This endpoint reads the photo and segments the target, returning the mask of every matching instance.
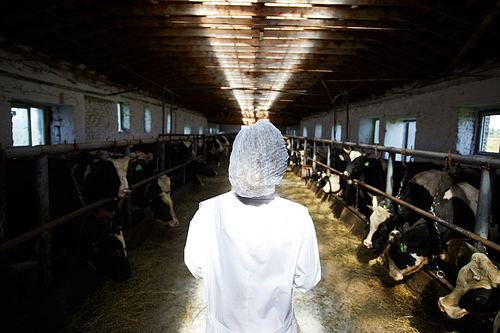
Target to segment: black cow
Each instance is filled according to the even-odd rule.
[[[432,261],[447,250],[447,243],[453,238],[459,238],[458,234],[440,224],[436,224],[432,221],[422,218],[410,227],[406,222],[401,233],[397,230],[391,233],[392,236],[389,241],[390,247],[388,252],[389,264],[389,275],[396,281],[402,280],[406,276],[413,274],[426,264]],[[473,230],[475,221],[475,215],[477,210],[478,190],[467,183],[459,183],[440,193],[436,200],[436,204],[434,209],[436,216],[467,230]]]
[[[197,161],[189,164],[186,167],[184,179],[181,176],[182,168],[170,173],[172,180],[172,188],[174,189],[184,185],[184,180],[186,181],[192,180],[199,185],[203,184],[201,175],[211,177],[217,174],[207,163]],[[173,142],[168,145],[167,152],[167,158],[169,162],[168,167],[172,168],[179,165],[185,164],[190,161],[195,157],[191,142]]]

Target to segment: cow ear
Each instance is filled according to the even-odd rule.
[[[487,256],[481,253],[474,253],[471,258],[470,267],[470,269],[472,273],[475,280],[481,280],[481,279],[486,277],[488,273],[488,264],[489,260]]]
[[[405,232],[410,228],[409,223],[407,222],[405,222],[402,227],[402,231]]]
[[[371,152],[367,152],[369,153],[363,153],[362,157],[363,155],[363,157],[367,157],[371,155]]]

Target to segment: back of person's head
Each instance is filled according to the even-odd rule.
[[[286,150],[286,144],[280,131],[267,120],[261,120],[256,123],[240,130],[235,139],[230,157],[229,170],[229,180],[233,188],[238,195],[244,197],[258,197],[273,194],[276,185],[280,183],[286,171],[288,159],[288,154]]]

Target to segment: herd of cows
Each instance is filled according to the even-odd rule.
[[[174,210],[171,192],[191,180],[202,186],[203,176],[211,177],[217,174],[207,162],[195,157],[205,151],[210,164],[218,164],[221,154],[228,154],[230,140],[224,136],[206,139],[206,146],[195,149],[194,143],[187,141],[166,141],[165,156],[165,167],[167,173],[155,178],[159,173],[158,145],[142,146],[136,151],[127,150],[78,152],[61,156],[49,156],[48,161],[48,192],[51,221],[65,216],[100,200],[106,202],[99,207],[77,216],[41,235],[0,253],[0,313],[11,313],[20,299],[29,298],[31,293],[43,288],[46,266],[50,264],[52,276],[57,276],[70,271],[74,264],[87,261],[92,268],[115,281],[122,281],[129,278],[131,270],[127,256],[124,232],[131,229],[147,216],[165,225],[176,227],[179,223]],[[0,194],[0,201],[4,215],[0,245],[39,227],[40,213],[37,209],[36,166],[33,158],[6,159],[3,173],[5,184]],[[50,249],[40,251],[40,239],[50,238]],[[174,167],[191,162],[182,168]],[[133,218],[126,218],[131,212]]]
[[[416,272],[427,264],[434,264],[440,277],[446,276],[455,287],[452,293],[439,299],[438,308],[451,319],[458,319],[468,314],[497,314],[494,323],[494,333],[500,326],[500,265],[496,263],[500,258],[500,254],[492,250],[488,255],[483,246],[434,221],[383,196],[379,196],[352,182],[354,178],[385,192],[386,181],[386,162],[381,158],[369,158],[369,153],[332,147],[330,158],[331,167],[341,172],[327,174],[324,169],[310,174],[309,178],[316,183],[318,189],[328,193],[332,193],[343,199],[347,205],[354,206],[369,219],[368,233],[361,243],[367,248],[384,257],[388,263],[388,274],[395,281],[400,281]],[[469,231],[474,232],[474,227],[479,195],[480,169],[446,164],[442,165],[426,162],[399,163],[395,165],[393,177],[397,198]],[[493,202],[489,225],[488,239],[500,245],[498,231],[500,211],[498,205],[500,186],[497,180],[493,193]],[[291,149],[290,154],[291,162],[301,166],[305,162],[303,144],[299,149]],[[316,160],[327,165],[325,150],[317,150]],[[314,156],[310,150],[307,156]]]
[[[50,231],[50,263],[54,274],[67,271],[77,262],[88,262],[94,269],[118,282],[128,279],[132,272],[128,261],[124,233],[146,215],[164,225],[175,227],[179,222],[175,214],[171,193],[191,179],[201,185],[204,177],[217,175],[210,165],[218,165],[222,154],[229,156],[232,138],[222,136],[206,140],[206,147],[195,147],[192,142],[180,141],[168,142],[165,149],[165,169],[171,169],[191,161],[185,168],[179,168],[155,178],[160,172],[158,145],[141,147],[135,151],[91,151],[48,157],[50,220],[60,218],[105,198],[112,198],[99,207],[77,216]],[[455,279],[455,288],[450,294],[439,299],[438,308],[450,318],[457,319],[469,314],[500,314],[500,278],[499,254],[493,251],[488,254],[480,243],[476,243],[406,207],[374,194],[352,181],[356,179],[382,190],[386,183],[385,161],[377,156],[369,159],[369,154],[332,147],[329,162],[332,168],[341,171],[340,175],[319,171],[309,176],[321,190],[342,197],[348,205],[353,206],[366,216],[369,221],[368,233],[361,243],[368,249],[387,258],[390,278],[400,281],[432,262],[449,278]],[[399,163],[395,165],[393,180],[397,198],[465,229],[473,232],[479,193],[480,171],[473,168],[424,162]],[[0,245],[38,227],[40,213],[35,209],[37,192],[34,160],[30,158],[9,159],[1,171],[5,181],[0,194],[1,232]],[[39,249],[40,238],[49,237],[44,233],[0,254],[0,313],[10,313],[16,301],[42,286],[46,261],[40,257],[48,255]],[[495,182],[488,236],[492,242],[499,243],[498,225],[500,212],[497,206],[500,183]],[[290,164],[304,165],[304,149],[290,149]],[[327,164],[325,151],[320,149],[316,155],[318,161]],[[500,326],[500,315],[494,320],[494,333]],[[206,163],[195,157],[205,151]],[[135,219],[126,218],[131,212]]]

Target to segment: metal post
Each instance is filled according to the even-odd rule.
[[[480,183],[479,196],[476,217],[474,232],[481,237],[486,238],[488,237],[488,227],[489,219],[491,211],[493,191],[496,170],[483,167],[482,168]]]
[[[312,163],[312,169],[313,173],[316,173],[316,163],[314,162],[316,159],[317,161],[317,151],[316,153],[317,147],[317,142],[315,141],[313,141],[313,160],[314,160]]]
[[[393,195],[393,176],[394,172],[395,158],[394,154],[390,153],[387,154],[389,154],[387,170],[386,179],[386,193],[390,195]],[[391,199],[387,199],[389,205]]]
[[[161,172],[165,170],[166,170],[166,164],[165,153],[166,145],[165,141],[161,141],[163,142],[158,142],[158,147],[157,147],[159,154],[159,165],[160,163],[159,169]]]
[[[327,154],[327,165],[329,169],[331,166],[331,154],[332,146],[331,141],[328,145]],[[330,176],[330,170],[328,169],[326,170],[327,176]]]
[[[206,163],[206,136],[204,133],[202,136],[203,149],[202,147],[203,161],[204,162]]]
[[[306,166],[308,161],[307,150],[307,138],[304,138],[304,163]]]
[[[37,210],[39,218],[39,226],[42,226],[50,222],[49,191],[48,160],[48,156],[44,154],[35,159],[35,174],[37,194]],[[49,286],[52,274],[52,264],[51,241],[51,232],[48,230],[41,234],[37,243],[37,253],[38,259],[44,271],[44,283]]]

